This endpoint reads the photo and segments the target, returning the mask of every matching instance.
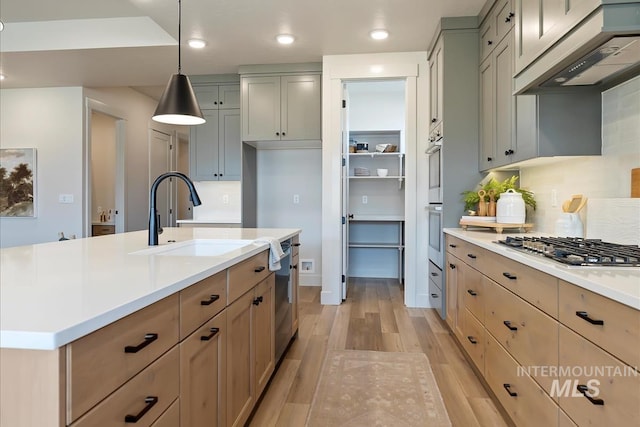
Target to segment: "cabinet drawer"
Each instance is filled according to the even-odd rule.
[[[257,284],[264,279],[270,274],[268,267],[268,257],[269,251],[267,250],[229,268],[228,271],[228,303],[230,304]]]
[[[625,362],[633,366],[640,367],[640,311],[563,281],[560,281],[559,292],[559,317],[561,322],[578,333]],[[593,324],[589,320],[602,321],[603,324]]]
[[[136,426],[149,426],[177,399],[179,392],[179,349],[175,347],[112,394],[72,425],[74,427],[107,426],[122,425],[126,423],[136,423]],[[137,421],[124,421],[129,417],[139,417]]]
[[[557,319],[558,311],[558,279],[542,272],[496,254],[492,254],[483,264],[483,273],[487,276],[546,313]]]
[[[489,333],[487,333],[485,351],[485,379],[515,424],[520,427],[530,426],[534,427],[545,426],[558,426],[558,406],[534,380],[525,373],[519,371],[518,364]],[[517,394],[513,396],[508,393]]]
[[[558,366],[558,322],[489,279],[485,278],[486,312],[485,327],[506,350],[523,366]],[[553,377],[546,372],[543,376],[541,372],[533,371],[531,375],[550,393]]]
[[[446,235],[446,251],[450,253],[460,259],[464,256],[465,246],[466,248],[466,242],[454,236]]]
[[[495,29],[493,25],[493,18],[490,14],[480,28],[480,62],[486,58],[487,58],[497,44]]]
[[[443,272],[434,263],[430,262],[429,263],[428,269],[429,271],[429,279],[434,282],[436,286],[440,289],[442,289],[443,285]]]
[[[92,236],[97,236],[115,234],[115,226],[113,225],[92,225]]]
[[[179,405],[180,399],[175,400],[171,406],[153,423],[151,427],[175,427],[180,425],[180,418]]]
[[[68,375],[70,415],[72,422],[144,368],[178,342],[179,328],[179,304],[178,293],[164,299],[73,342],[67,346],[69,366]]]
[[[459,290],[463,293],[464,304],[465,308],[469,310],[481,323],[485,322],[485,299],[484,281],[486,280],[482,274],[476,270],[471,268],[462,269],[463,273],[463,280],[464,288]]]
[[[429,302],[431,307],[437,309],[440,313],[442,309],[442,291],[440,287],[433,280],[429,279]]]
[[[227,303],[227,272],[225,270],[203,280],[185,289],[180,292],[180,337],[183,339],[205,322],[226,307]]]
[[[565,386],[566,394],[560,393],[559,402],[562,409],[580,426],[622,426],[635,425],[640,418],[640,374],[628,366],[622,363],[589,341],[563,326],[560,326],[560,366],[570,368],[567,373],[571,376],[560,376],[560,389]],[[601,399],[604,404],[598,405],[591,402],[577,390],[577,385],[588,385],[594,399]]]
[[[464,339],[462,340],[462,344],[476,366],[484,376],[485,369],[484,362],[485,334],[485,330],[483,326],[466,308],[464,311]]]

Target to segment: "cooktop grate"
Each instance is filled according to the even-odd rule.
[[[569,237],[514,237],[508,236],[503,240],[497,242],[522,251],[544,256],[565,264],[577,266],[601,266],[634,267],[640,267],[640,247],[633,245],[627,245],[605,242],[599,239],[589,239]]]

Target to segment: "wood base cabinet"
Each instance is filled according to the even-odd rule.
[[[247,420],[260,394],[266,385],[275,365],[274,304],[275,297],[274,293],[275,275],[271,274],[253,289],[243,295],[228,307],[227,378],[227,426],[243,426]]]
[[[640,355],[640,311],[622,304],[453,236],[447,235],[447,323],[465,351],[516,426],[570,426],[635,425],[640,417],[640,373],[637,368]]]

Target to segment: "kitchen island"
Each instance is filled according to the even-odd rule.
[[[640,328],[640,267],[568,266],[543,256],[517,250],[496,242],[519,233],[496,234],[492,231],[445,229],[446,243],[446,321],[476,372],[485,382],[517,426],[548,425],[552,426],[587,425],[630,425],[640,418]]]
[[[165,228],[157,247],[147,247],[147,231],[1,249],[0,321],[2,425],[38,426],[107,425],[122,423],[125,419],[145,419],[144,425],[200,425],[206,418],[217,420],[217,425],[243,425],[274,369],[274,273],[268,269],[268,243],[253,240],[270,237],[280,240],[298,239],[300,229]],[[228,244],[222,253],[211,257],[184,251],[188,243],[204,243],[223,238]],[[198,418],[197,410],[208,412]],[[145,391],[145,386],[158,392]]]

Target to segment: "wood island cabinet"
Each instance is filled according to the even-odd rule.
[[[640,311],[597,294],[454,236],[446,235],[447,281],[447,323],[479,375],[483,378],[516,426],[632,425],[640,417],[640,374],[637,369],[640,358]]]
[[[0,416],[0,425],[28,427],[97,426],[120,425],[124,423],[157,427],[243,426],[275,370],[275,274],[268,270],[268,249],[68,344],[57,350],[25,350],[2,348],[0,356],[2,409]],[[297,322],[297,288],[293,294],[294,318]],[[15,368],[22,365],[29,369]]]

